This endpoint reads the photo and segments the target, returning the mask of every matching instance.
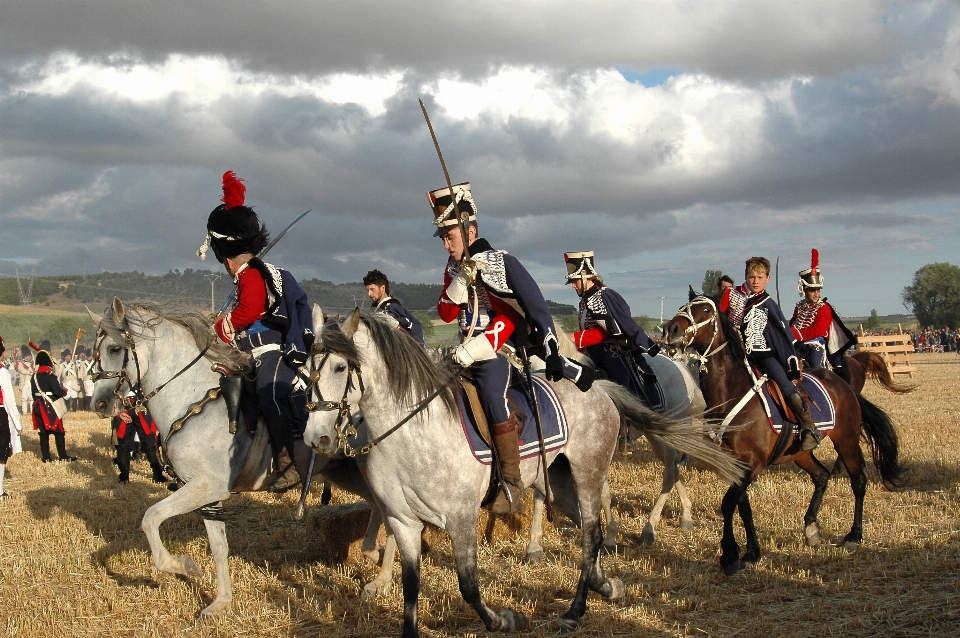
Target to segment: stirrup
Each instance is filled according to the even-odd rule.
[[[812,451],[818,447],[822,437],[818,430],[814,429],[813,430],[805,428],[801,430],[800,436],[801,448],[804,451]]]
[[[271,493],[282,493],[300,484],[302,480],[295,466],[293,461],[277,473],[274,479],[266,490]],[[295,472],[298,480],[291,482],[287,476],[291,469]],[[287,481],[287,483],[282,482]]]

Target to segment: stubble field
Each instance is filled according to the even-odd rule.
[[[694,501],[695,529],[679,529],[679,504],[674,497],[667,506],[655,546],[638,543],[646,515],[659,488],[660,470],[641,446],[630,458],[616,458],[610,475],[622,531],[617,554],[603,558],[606,571],[627,584],[626,600],[614,605],[592,594],[578,636],[904,636],[957,635],[960,621],[960,356],[926,355],[920,358],[919,390],[899,397],[868,383],[864,395],[890,413],[900,436],[902,458],[912,469],[908,486],[894,493],[881,488],[871,465],[864,519],[864,544],[853,554],[827,545],[813,549],[802,546],[802,515],[813,489],[806,475],[790,466],[766,473],[750,491],[765,556],[758,565],[732,578],[723,577],[717,563],[721,519],[716,510],[725,487],[712,475],[688,468],[682,473]],[[75,463],[40,464],[37,435],[27,426],[23,439],[25,452],[10,459],[13,476],[3,487],[13,497],[0,502],[0,593],[5,621],[1,631],[10,636],[398,636],[403,605],[398,577],[392,592],[361,603],[358,593],[377,571],[355,551],[343,565],[327,566],[318,560],[327,539],[319,537],[312,521],[319,507],[319,491],[311,493],[304,522],[292,521],[297,496],[239,495],[226,502],[234,591],[233,614],[211,621],[197,621],[197,612],[211,602],[216,584],[202,521],[195,513],[165,523],[160,532],[171,551],[192,556],[205,572],[198,580],[155,573],[139,523],[145,509],[168,493],[150,482],[146,462],[135,463],[129,485],[118,485],[109,442],[109,423],[86,412],[67,416],[67,449],[81,458]],[[545,560],[536,566],[522,565],[529,516],[496,521],[491,544],[480,542],[481,591],[492,608],[512,607],[531,618],[530,636],[555,635],[555,618],[567,609],[578,575],[580,533],[568,524],[545,525]],[[447,535],[434,529],[425,534],[431,548],[423,560],[420,627],[425,636],[460,636],[486,633],[475,613],[459,597]],[[837,542],[850,528],[854,504],[846,476],[832,480],[819,519],[826,539]],[[816,453],[829,468],[835,457],[829,442]],[[351,503],[351,496],[334,492],[334,503]]]

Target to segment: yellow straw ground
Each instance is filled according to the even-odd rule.
[[[638,544],[645,517],[659,487],[660,470],[644,449],[616,461],[610,474],[622,530],[618,554],[604,558],[605,569],[628,584],[626,601],[615,606],[592,594],[579,636],[907,636],[956,635],[960,626],[960,356],[930,355],[920,357],[919,391],[898,397],[869,384],[864,394],[888,412],[899,429],[902,459],[913,468],[908,487],[895,493],[880,488],[872,465],[864,518],[864,545],[852,554],[829,545],[811,550],[802,545],[802,517],[813,488],[806,475],[790,467],[766,473],[750,491],[765,557],[756,567],[728,580],[716,566],[721,520],[716,510],[725,486],[711,475],[688,468],[683,474],[694,501],[695,530],[679,530],[679,503],[668,504],[655,547]],[[317,536],[312,518],[319,506],[319,492],[312,492],[304,522],[292,521],[297,496],[240,495],[226,502],[234,592],[233,615],[199,623],[195,614],[212,600],[215,583],[203,525],[196,513],[167,522],[160,531],[171,552],[192,555],[205,572],[198,580],[155,573],[139,523],[145,509],[168,493],[150,482],[146,462],[135,463],[130,484],[118,486],[107,422],[84,412],[67,417],[68,451],[81,457],[77,463],[39,463],[37,435],[30,429],[23,437],[25,453],[11,458],[5,490],[14,496],[0,503],[0,592],[5,620],[2,630],[8,636],[386,636],[399,634],[402,604],[398,577],[393,592],[367,603],[359,602],[360,589],[377,571],[354,551],[344,565],[328,566],[318,561],[325,539]],[[532,635],[554,635],[554,619],[568,608],[578,575],[580,533],[567,523],[545,524],[545,560],[532,568],[522,564],[529,513],[515,521],[496,520],[490,544],[480,542],[481,592],[494,609],[508,606],[528,614]],[[460,636],[486,633],[475,614],[459,597],[449,541],[443,531],[429,530],[425,536],[431,548],[423,560],[420,625],[425,636]],[[832,480],[819,518],[826,539],[837,541],[851,528],[853,499],[846,476]],[[829,468],[836,456],[828,443],[817,454]],[[334,503],[352,502],[351,496],[334,492]],[[485,532],[486,514],[477,524]]]

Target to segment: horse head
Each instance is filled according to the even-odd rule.
[[[314,327],[321,326],[307,363],[306,370],[310,379],[307,398],[309,415],[303,438],[304,442],[318,453],[329,455],[336,453],[342,439],[350,425],[350,414],[362,396],[361,382],[358,375],[359,363],[353,339],[360,324],[359,310],[355,312],[342,327],[332,322],[324,324],[321,308],[315,304],[313,308]]]
[[[717,308],[714,302],[706,296],[696,296],[678,310],[675,316],[664,325],[663,331],[668,345],[684,349],[692,349],[702,354],[708,351],[716,339],[722,339],[720,332],[720,320]]]
[[[98,316],[87,309],[90,316],[97,326],[97,340],[95,344],[93,357],[95,362],[93,369],[94,390],[92,404],[97,414],[103,419],[113,415],[114,399],[124,397],[146,374],[149,367],[150,353],[143,343],[135,340],[144,323],[137,313],[128,312],[121,300],[115,297],[112,304],[104,312],[103,316]],[[136,331],[131,324],[131,316],[136,324]]]

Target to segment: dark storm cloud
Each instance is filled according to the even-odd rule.
[[[897,42],[896,36],[882,25],[886,4],[866,2],[619,2],[451,2],[447,0],[319,2],[308,0],[268,3],[257,0],[181,1],[144,3],[121,0],[64,3],[56,0],[7,0],[0,11],[0,56],[28,58],[66,49],[87,57],[132,50],[156,61],[171,52],[223,55],[243,61],[249,68],[280,73],[320,74],[343,70],[361,71],[379,67],[447,70],[475,74],[502,63],[565,67],[620,66],[642,71],[653,66],[687,68],[727,77],[771,77],[793,73],[832,74],[849,66],[874,60]]]

